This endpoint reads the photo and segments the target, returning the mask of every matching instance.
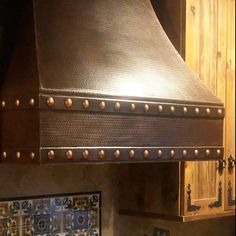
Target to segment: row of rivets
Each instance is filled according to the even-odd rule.
[[[73,152],[72,150],[68,150],[65,154],[67,159],[72,159],[73,157]],[[99,150],[98,155],[98,156],[100,159],[104,159],[105,157],[105,151],[103,150]],[[136,154],[135,150],[131,149],[132,150],[129,150],[128,154],[130,158],[134,158]],[[55,154],[53,150],[50,150],[48,153],[48,158],[52,160],[55,156]],[[89,152],[88,150],[84,150],[82,153],[83,158],[86,159],[89,157]],[[143,155],[144,158],[148,158],[150,154],[149,150],[144,150]],[[119,158],[121,154],[120,150],[116,150],[114,153],[115,158]],[[175,157],[176,153],[177,152],[173,149],[171,150],[170,151],[170,157],[173,158]],[[163,152],[160,148],[157,152],[157,156],[162,158]],[[182,152],[182,156],[184,157],[187,157],[188,153],[186,149],[185,148]],[[196,158],[199,154],[199,150],[195,148],[194,153],[194,154]],[[210,155],[210,150],[208,149],[205,150],[205,155],[208,156]],[[217,156],[220,156],[221,154],[221,150],[219,149],[217,149]],[[3,157],[7,155],[5,154],[3,154]],[[17,156],[20,156],[20,154],[17,154]]]
[[[67,108],[71,108],[73,104],[73,102],[71,98],[67,98],[65,101],[65,107]],[[88,109],[90,106],[89,99],[88,101],[87,99],[82,102],[82,105],[84,109]],[[49,106],[53,106],[55,103],[53,97],[49,97],[47,100],[47,105]],[[119,102],[115,102],[114,107],[115,110],[118,111],[121,109],[121,105]],[[101,101],[99,105],[100,110],[104,110],[106,106],[106,103],[103,101]],[[130,110],[134,112],[136,110],[136,106],[133,102],[131,105],[130,103]],[[150,108],[148,104],[144,104],[144,111],[147,112],[151,109]],[[176,112],[176,110],[175,106],[170,106],[170,111],[172,114]],[[164,111],[163,107],[164,106],[160,105],[158,106],[158,110],[160,113]],[[200,114],[200,110],[197,106],[195,109],[195,114],[198,115]],[[206,114],[210,116],[211,112],[210,108],[206,108]],[[183,113],[186,114],[188,113],[188,109],[187,107],[183,107]],[[222,113],[222,109],[218,109],[218,115],[221,115]]]
[[[67,160],[68,159],[72,159],[73,157],[73,152],[72,150],[68,150],[66,153]],[[105,152],[104,150],[100,150],[98,153],[98,157],[102,160],[105,156]],[[54,159],[55,155],[54,151],[52,150],[51,149],[48,153],[48,158],[50,159]],[[84,150],[82,154],[84,159],[87,159],[89,156],[89,152],[88,150]],[[130,158],[134,158],[136,154],[134,150],[130,150],[128,153],[128,154]],[[143,155],[144,158],[148,158],[150,154],[151,153],[147,150],[144,150]],[[116,150],[113,155],[117,158],[119,158],[121,154],[120,150]],[[157,152],[157,156],[160,157],[162,157],[163,153],[163,151],[159,149]],[[170,152],[170,156],[172,159],[175,155],[175,151],[173,148]],[[184,149],[182,152],[183,157],[187,157],[188,154],[187,150]],[[194,154],[196,158],[199,154],[199,150],[195,148],[194,153]],[[16,152],[16,157],[17,159],[21,159],[21,154],[20,152]],[[7,158],[7,154],[6,152],[2,152],[2,158],[5,159]],[[30,153],[30,158],[33,159],[35,159],[35,153],[33,152]],[[210,155],[210,151],[208,148],[205,152],[205,155],[208,156]],[[221,154],[221,150],[219,149],[217,149],[217,156],[220,156]]]
[[[72,99],[69,98],[65,100],[65,104],[66,108],[71,108],[73,104],[73,103]],[[49,106],[53,106],[55,103],[55,101],[52,96],[47,99],[47,105]],[[82,103],[83,108],[87,109],[88,107],[89,109],[90,104],[88,100],[84,100]],[[104,101],[101,101],[99,105],[100,109],[103,110],[105,109],[106,105]],[[120,110],[121,106],[119,102],[116,102],[114,106],[115,110]],[[130,106],[130,110],[133,111],[137,110],[136,109],[136,106],[133,102]],[[34,106],[35,102],[33,98],[32,97],[29,101],[29,105],[32,106]],[[144,111],[147,112],[150,110],[149,106],[150,105],[146,104],[144,106]],[[20,101],[21,100],[17,99],[15,101],[15,106],[19,107],[20,105]],[[158,107],[158,111],[161,113],[164,110],[162,105],[159,105]],[[206,108],[206,114],[210,116],[211,112],[210,108]],[[6,103],[5,101],[1,101],[1,107],[4,108],[6,107]],[[183,107],[183,113],[186,114],[188,113],[188,109],[187,107]],[[197,116],[198,115],[200,114],[200,110],[199,108],[195,108],[195,112]],[[175,107],[173,106],[170,107],[170,112],[173,113],[175,113]],[[218,115],[222,115],[222,109],[218,109]]]
[[[16,152],[15,155],[16,155],[16,159],[19,159],[17,160],[21,159],[21,153],[20,152]],[[35,153],[34,152],[30,152],[30,155],[29,155],[32,160],[35,159]],[[2,157],[3,159],[7,159],[7,152],[2,152]]]
[[[35,101],[32,97],[29,101],[29,105],[32,106],[36,105],[35,104]],[[15,106],[18,107],[20,106],[20,101],[21,100],[17,99],[15,101]],[[1,101],[0,106],[1,104],[1,108],[5,108],[6,106],[6,102],[5,101]]]

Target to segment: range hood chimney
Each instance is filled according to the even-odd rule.
[[[0,100],[1,100],[0,130],[1,140],[1,162],[64,163],[147,162],[193,160],[215,160],[223,157],[223,126],[224,110],[223,105],[195,76],[188,68],[168,39],[159,22],[152,7],[150,0],[49,0],[22,0],[21,5],[22,10],[17,25],[15,44],[10,54],[4,77],[1,82]]]

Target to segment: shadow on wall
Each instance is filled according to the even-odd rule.
[[[0,3],[0,84],[4,77],[6,72],[11,52],[13,47],[14,47],[15,41],[15,35],[17,32],[17,25],[19,21],[18,20],[21,14],[21,6],[23,5],[21,0],[10,0],[12,1],[5,0],[1,0]]]
[[[120,230],[120,236],[156,236],[154,233],[154,229],[157,228],[165,229],[170,231],[169,236],[231,236],[235,235],[235,217],[228,217],[212,219],[205,220],[185,223],[169,221],[165,221],[156,219],[150,219],[138,217],[121,216],[119,220]]]

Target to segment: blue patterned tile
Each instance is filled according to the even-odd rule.
[[[26,199],[22,200],[0,201],[0,236],[16,236],[20,235],[29,236],[72,236],[76,235],[85,236],[100,236],[100,193],[89,193],[87,194],[76,194],[65,196],[59,196],[51,197]]]
[[[74,223],[73,227],[74,225],[74,230],[85,230],[89,228],[89,210],[77,210],[79,211],[74,211]]]

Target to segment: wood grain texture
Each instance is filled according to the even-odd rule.
[[[226,154],[225,158],[228,159],[231,154],[235,160],[235,0],[229,0],[227,8],[227,48],[227,75],[226,84],[227,88],[226,101],[226,115],[225,120],[226,120],[225,124],[226,134],[226,144],[225,148],[226,150]],[[229,191],[229,183],[231,183],[232,189],[232,197],[235,202],[235,167],[231,172],[227,167],[226,181],[225,186],[227,190],[225,193],[225,202],[226,200],[225,206],[226,210],[235,208],[235,203],[230,206],[228,198],[229,196],[228,189]]]
[[[234,109],[235,89],[234,54],[234,11],[235,11],[233,0],[224,1],[220,0],[216,1],[192,0],[186,2],[186,62],[197,75],[200,79],[213,93],[219,97],[226,107],[226,113],[224,139],[224,143],[226,150],[225,158],[230,154],[235,155],[234,146],[234,131],[235,113]],[[186,194],[188,184],[191,184],[192,190],[192,196],[193,204],[201,206],[199,211],[194,215],[219,214],[224,214],[224,200],[220,206],[214,207],[212,209],[208,207],[209,203],[213,203],[218,201],[219,189],[219,183],[222,182],[222,190],[225,197],[225,205],[227,206],[227,192],[229,180],[234,187],[234,172],[229,174],[227,168],[222,172],[219,171],[217,163],[206,162],[196,163],[188,162],[183,168],[184,188],[183,190],[184,198],[183,205],[184,209],[183,214],[188,215],[193,215],[187,211],[187,198]],[[232,209],[232,206],[227,209]]]

